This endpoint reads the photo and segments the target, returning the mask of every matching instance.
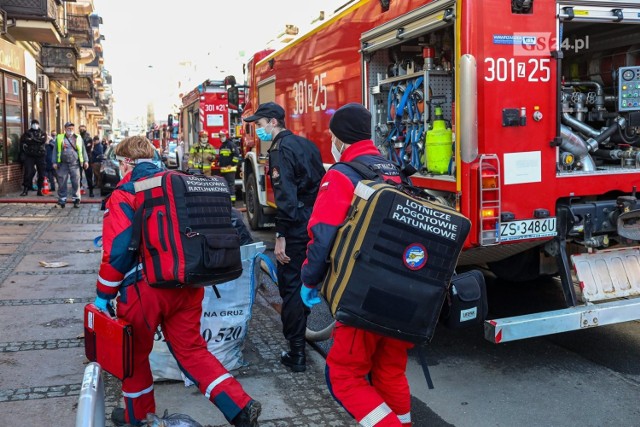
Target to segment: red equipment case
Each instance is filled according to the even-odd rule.
[[[85,355],[90,361],[99,363],[103,369],[121,380],[132,375],[133,365],[133,335],[131,325],[120,319],[114,318],[95,307],[93,303],[85,305],[84,316],[85,340]]]

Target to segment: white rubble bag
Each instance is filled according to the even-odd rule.
[[[257,242],[240,247],[243,266],[243,274],[235,280],[214,286],[206,286],[202,304],[201,333],[207,344],[208,349],[221,363],[229,371],[246,366],[242,354],[255,295],[255,267],[258,259],[257,255],[262,254],[266,248],[263,242]],[[154,338],[153,349],[149,357],[154,381],[175,380],[185,380],[185,387],[193,384],[181,372],[165,341],[159,326]]]

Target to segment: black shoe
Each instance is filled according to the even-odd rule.
[[[94,192],[91,188],[89,195],[89,197],[93,198],[94,196]]]
[[[38,189],[37,194],[37,196],[44,196],[41,189]]]
[[[27,196],[28,194],[28,189],[29,191],[28,187],[24,186],[23,189],[23,190],[20,194],[20,196]]]
[[[80,206],[80,200],[74,200],[73,205],[74,208],[79,208]]]
[[[65,208],[65,205],[66,203],[62,201],[58,201],[57,204],[59,206],[61,207],[59,208]]]
[[[125,409],[123,408],[114,408],[114,409],[111,414],[111,420],[115,426],[124,426],[128,425],[125,418]]]
[[[290,368],[294,372],[302,372],[306,371],[306,357],[304,351],[294,351],[284,352],[283,350],[281,357],[281,363],[286,366]]]
[[[255,400],[251,400],[242,410],[232,421],[232,425],[239,427],[259,427],[258,418],[261,413],[261,403]]]

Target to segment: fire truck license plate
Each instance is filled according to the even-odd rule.
[[[550,217],[550,218],[526,220],[501,223],[500,226],[500,240],[504,242],[508,241],[538,238],[558,235],[557,234],[556,225],[556,217]]]

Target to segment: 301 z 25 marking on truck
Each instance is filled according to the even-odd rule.
[[[309,83],[306,79],[293,84],[292,96],[293,96],[295,104],[294,105],[293,114],[303,114],[311,111],[315,112],[327,110],[327,88],[323,81],[326,77],[326,72],[324,72],[314,76],[313,83]]]
[[[529,82],[549,82],[551,77],[550,58],[531,58],[523,61],[519,61],[514,58],[495,58],[489,57],[484,60],[486,66],[485,77],[485,81],[491,82],[495,81],[502,82],[509,81],[514,82],[521,79],[524,79]]]

